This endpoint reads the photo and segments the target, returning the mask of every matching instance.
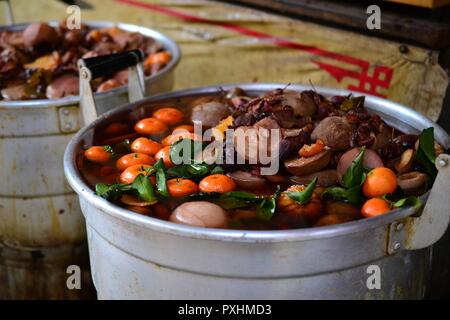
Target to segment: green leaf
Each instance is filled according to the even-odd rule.
[[[210,174],[223,174],[225,172],[223,168],[220,166],[218,165],[214,167],[210,172]]]
[[[257,217],[263,220],[270,220],[273,216],[275,212],[276,206],[276,197],[270,197],[263,199],[263,200],[257,207]]]
[[[303,205],[305,205],[310,202],[311,197],[313,194],[314,189],[317,183],[318,179],[316,176],[308,185],[305,189],[304,191],[296,192],[289,192],[287,193],[288,197],[297,202]]]
[[[110,185],[102,183],[97,183],[95,187],[95,194],[104,198],[111,201],[118,201],[124,192],[132,190],[132,186],[129,184],[126,185],[122,184],[112,184]]]
[[[361,192],[361,188],[362,187],[359,186],[348,189],[341,187],[328,187],[322,195],[323,198],[329,198],[333,199],[351,203],[353,204],[357,204],[361,203],[362,199]]]
[[[195,163],[193,164],[182,164],[168,169],[166,174],[170,177],[177,177],[188,178],[188,179],[196,177],[201,177],[205,176],[209,174],[219,173],[223,173],[223,169],[219,166],[213,167],[210,165],[203,163]]]
[[[137,191],[139,198],[142,200],[153,204],[157,202],[157,199],[154,193],[154,190],[150,180],[148,176],[141,174],[137,176],[132,184],[132,188]]]
[[[114,145],[114,148],[109,145],[105,145],[103,146],[104,150],[110,153],[111,153],[111,157],[116,159],[121,157],[121,156],[126,154],[131,153],[131,143],[129,139],[127,139],[123,141]]]
[[[340,110],[347,112],[347,111],[355,109],[361,106],[364,106],[365,98],[365,96],[353,97],[349,96],[347,99],[342,102],[340,106]]]
[[[193,194],[183,197],[183,202],[190,201],[213,201],[219,198],[222,195],[219,193],[214,192],[208,193],[201,192]]]
[[[260,204],[258,205],[257,210],[257,217],[263,220],[270,220],[273,216],[275,212],[276,208],[276,201],[280,194],[280,186],[277,186],[277,189],[273,195],[269,196],[265,196]]]
[[[115,154],[119,155],[120,154],[126,154],[131,153],[131,143],[129,139],[126,139],[121,142],[115,145],[113,149]]]
[[[246,207],[252,206],[256,206],[258,218],[265,220],[270,220],[275,212],[276,206],[276,200],[280,192],[280,188],[278,187],[276,192],[272,195],[268,196],[258,196],[252,193],[247,192],[235,191],[226,193],[222,195],[216,200],[214,202],[221,206],[226,210],[230,209]]]
[[[236,191],[231,191],[233,192],[228,192],[221,195],[218,199],[213,201],[222,207],[227,210],[230,209],[245,207],[254,205],[262,201],[259,197],[254,194],[246,192]]]
[[[431,128],[424,129],[419,136],[419,145],[418,149],[416,153],[416,159],[424,166],[425,170],[430,176],[433,181],[437,174],[437,170],[435,166],[435,159],[436,159],[434,147],[434,127],[429,127]]]
[[[362,147],[358,155],[354,160],[343,176],[341,183],[344,187],[348,189],[356,187],[361,185],[365,176],[364,171],[363,162],[365,151],[365,147]]]
[[[254,201],[252,200],[259,199],[257,198],[259,197],[252,193],[241,191],[233,191],[222,194],[222,197],[228,197],[240,199],[250,201]]]
[[[113,153],[113,148],[109,145],[104,145],[103,148],[106,152]]]
[[[414,196],[409,196],[409,197],[401,199],[392,204],[392,207],[398,208],[402,207],[407,206],[419,207],[422,203],[420,199],[418,197]]]
[[[156,172],[156,184],[157,190],[159,194],[165,197],[169,196],[166,179],[166,172],[164,163],[162,159],[160,159],[154,164],[153,168],[155,168]]]
[[[202,151],[204,146],[202,142],[198,141],[195,141],[191,139],[181,139],[170,146],[170,158],[173,163],[177,164],[181,164],[192,163],[195,156],[198,152]],[[186,150],[187,154],[184,154]]]

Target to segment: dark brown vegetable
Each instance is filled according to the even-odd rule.
[[[356,129],[355,126],[350,123],[343,117],[332,116],[326,118],[319,122],[315,129],[312,131],[311,136],[312,140],[320,139],[325,142],[326,145],[335,151],[343,150],[347,149],[350,145],[350,140],[352,136]]]
[[[398,173],[401,174],[405,173],[411,170],[413,164],[414,158],[414,150],[412,149],[408,149],[404,151],[402,155],[398,161],[395,165],[395,168]]]
[[[304,91],[300,93],[292,91],[285,91],[281,96],[280,94],[281,100],[281,104],[284,106],[290,106],[293,110],[294,116],[311,116],[315,113],[317,108],[312,95],[310,91]]]
[[[23,32],[23,37],[25,46],[29,48],[40,48],[47,47],[51,48],[58,42],[59,38],[56,30],[52,27],[45,23],[31,23]]]
[[[392,136],[392,128],[382,123],[380,132],[375,136],[373,144],[369,147],[372,149],[378,152],[387,146]]]
[[[5,88],[1,90],[1,96],[6,100],[23,100],[27,98],[26,88],[25,85],[15,85],[17,86],[13,86]]]
[[[59,98],[72,95],[79,95],[79,80],[77,76],[71,74],[67,74],[57,78],[50,83],[47,87],[46,92],[46,96],[51,99]]]
[[[408,172],[401,175],[397,177],[397,182],[399,187],[408,195],[420,195],[425,191],[425,187],[428,179],[428,175],[417,171],[411,171],[413,172]]]
[[[360,152],[360,148],[353,148],[342,155],[337,165],[337,175],[340,180],[354,160]],[[383,162],[379,155],[374,151],[370,149],[366,149],[365,152],[363,162],[363,166],[372,169],[378,167],[383,167]]]
[[[249,172],[241,171],[234,171],[236,172],[229,173],[228,176],[232,178],[239,187],[246,189],[257,189],[262,187],[267,183],[266,179],[260,176],[253,175]]]
[[[339,224],[351,221],[354,219],[347,215],[335,214],[329,214],[320,218],[314,225],[316,227],[326,226],[331,225]]]
[[[325,211],[329,214],[346,215],[350,217],[352,219],[354,219],[360,216],[360,209],[355,205],[341,201],[327,201],[326,205],[325,206]]]
[[[292,158],[285,161],[284,160],[284,164],[287,170],[292,174],[296,176],[302,176],[317,172],[321,170],[326,167],[329,163],[331,158],[332,152],[327,149],[311,157],[306,158],[302,157]]]
[[[308,184],[316,177],[318,178],[317,182],[317,186],[328,187],[337,184],[338,180],[337,171],[333,169],[329,169],[327,170],[319,171],[314,173],[302,176],[291,176],[290,179],[293,183],[306,185]]]
[[[202,126],[207,127],[212,127],[216,125],[223,119],[230,115],[230,111],[227,105],[216,101],[212,101],[204,103],[195,106],[192,110],[191,119],[193,121],[197,121],[201,122]]]

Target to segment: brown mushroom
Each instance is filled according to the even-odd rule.
[[[55,79],[47,86],[46,91],[46,95],[49,99],[53,99],[73,95],[79,95],[79,79],[76,75],[66,74]]]
[[[8,87],[1,90],[1,96],[6,100],[22,100],[27,98],[26,86],[22,84],[23,85],[17,85]]]
[[[309,157],[302,157],[292,158],[284,161],[284,164],[287,170],[292,174],[296,176],[302,176],[310,174],[321,170],[327,166],[330,162],[332,153],[329,149],[326,149],[321,152],[313,156]]]
[[[337,171],[333,169],[329,169],[327,170],[319,171],[314,173],[302,176],[294,176],[290,177],[290,181],[291,181],[297,184],[301,184],[305,185],[309,184],[316,176],[318,178],[317,182],[317,186],[327,187],[335,185],[338,182]]]
[[[402,154],[398,162],[396,162],[395,167],[396,171],[400,174],[406,173],[407,172],[411,170],[413,164],[414,158],[414,150],[412,149],[406,149]]]
[[[281,100],[281,104],[284,106],[290,106],[293,110],[294,116],[299,116],[303,117],[308,116],[312,116],[316,111],[317,107],[311,94],[305,91],[300,93],[293,91],[285,91],[281,96],[280,94]]]
[[[233,133],[233,144],[237,154],[243,159],[247,161],[251,164],[256,164],[260,163],[261,157],[271,157],[276,150],[272,150],[272,145],[278,148],[281,135],[272,135],[271,130],[260,126],[256,128],[252,126],[239,126]],[[273,143],[271,139],[278,139],[278,143]]]
[[[370,147],[370,149],[377,151],[381,150],[387,146],[392,136],[392,131],[394,130],[390,127],[382,123],[381,127],[380,132],[376,135],[373,143]]]
[[[234,171],[236,172],[230,173],[227,175],[232,178],[236,183],[239,187],[246,189],[257,189],[263,187],[266,183],[267,182],[265,178],[258,176],[252,175],[251,173],[243,171]]]
[[[410,195],[420,195],[425,191],[425,187],[428,180],[428,175],[417,171],[408,172],[400,175],[397,179],[398,186],[402,189],[405,194]]]
[[[45,23],[31,23],[23,32],[23,37],[25,46],[29,48],[43,47],[46,46],[53,47],[58,41],[58,34],[54,28]]]
[[[176,223],[190,225],[199,227],[214,228],[225,228],[227,224],[227,218],[225,210],[219,206],[215,204],[209,202],[203,201],[194,201],[190,202],[186,202],[182,204],[175,209],[170,216],[169,220]]]
[[[337,175],[340,180],[350,166],[355,158],[357,157],[360,152],[360,148],[353,148],[342,155],[338,162],[337,169]],[[363,166],[372,169],[378,167],[383,167],[383,162],[379,155],[374,151],[370,149],[366,149],[363,160]]]
[[[335,151],[343,150],[347,149],[350,145],[350,141],[352,136],[356,129],[354,125],[349,122],[343,117],[336,116],[332,116],[324,119],[318,124],[311,134],[311,137],[313,141],[320,139],[325,142],[325,144]]]
[[[192,108],[191,120],[201,122],[201,125],[207,127],[213,127],[217,125],[220,121],[230,115],[230,111],[227,105],[216,101],[212,101],[200,104]]]

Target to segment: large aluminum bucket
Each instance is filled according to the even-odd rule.
[[[54,263],[55,259],[46,260],[51,254],[44,255],[45,259],[34,253],[40,250],[52,251],[51,248],[64,246],[66,258],[74,263],[83,258],[78,258],[85,247],[86,235],[84,222],[76,196],[64,179],[62,157],[67,144],[71,138],[82,126],[79,107],[79,96],[52,100],[0,101],[0,279],[6,279],[5,287],[10,289],[0,289],[0,298],[55,298],[74,297],[74,293],[65,291],[60,295],[54,293],[63,291],[53,288],[56,283],[66,289],[67,265]],[[85,22],[90,26],[99,28],[117,26],[124,30],[141,33],[154,38],[171,52],[172,59],[166,67],[155,75],[146,78],[147,92],[151,94],[171,91],[174,79],[174,70],[180,59],[180,51],[176,43],[164,35],[154,30],[129,24],[106,22]],[[127,103],[127,86],[95,95],[98,114]],[[40,282],[48,285],[47,289],[34,290],[37,276],[43,277]],[[4,27],[10,30],[23,30],[27,24]],[[38,276],[36,264],[46,266]],[[62,256],[61,247],[56,255]],[[57,274],[59,279],[54,280]],[[84,272],[89,272],[87,267]]]
[[[284,84],[236,84],[187,90],[152,97],[107,113],[80,131],[70,142],[64,156],[65,173],[69,183],[79,195],[81,207],[86,219],[91,267],[94,284],[100,299],[318,299],[377,299],[420,298],[424,296],[430,269],[432,246],[446,230],[450,217],[449,177],[450,165],[449,156],[444,154],[438,158],[439,174],[432,189],[422,200],[429,198],[424,209],[403,208],[379,217],[324,227],[279,231],[248,231],[199,228],[176,224],[137,214],[115,205],[95,195],[93,191],[83,180],[74,161],[82,146],[91,146],[94,128],[108,121],[108,117],[144,107],[151,102],[161,102],[165,99],[196,95],[215,94],[239,86],[251,95],[258,95],[268,90],[284,87]],[[390,124],[405,132],[416,133],[427,127],[434,126],[437,140],[446,147],[450,147],[450,137],[435,123],[414,111],[398,104],[371,96],[366,96],[366,107],[379,114]],[[325,95],[349,94],[347,91],[323,88],[316,90]],[[291,90],[307,90],[307,86],[291,85]]]

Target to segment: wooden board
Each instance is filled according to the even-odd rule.
[[[442,17],[442,22],[434,21],[431,18],[427,19],[425,14],[421,12],[410,12],[412,7],[403,8],[396,8],[400,5],[388,3],[384,0],[385,5],[381,6],[382,2],[379,2],[382,12],[380,30],[368,30],[366,25],[367,15],[366,10],[368,5],[366,1],[358,2],[323,0],[317,0],[313,1],[305,0],[231,0],[226,2],[237,3],[284,14],[291,16],[309,19],[334,26],[338,25],[360,31],[366,34],[398,40],[408,41],[409,43],[418,44],[433,49],[440,49],[450,47],[450,17]],[[391,9],[386,6],[391,5],[397,6]]]
[[[410,5],[427,8],[435,8],[450,5],[450,0],[384,0],[386,1],[404,4]]]

